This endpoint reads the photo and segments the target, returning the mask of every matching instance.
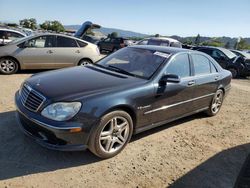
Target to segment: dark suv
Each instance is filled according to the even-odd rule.
[[[118,49],[128,46],[126,44],[126,39],[119,37],[115,38],[107,38],[99,42],[98,44],[100,51],[105,51],[103,50],[107,51],[112,52],[119,50]]]
[[[235,54],[228,50],[224,48],[214,47],[197,47],[194,49],[205,53],[209,55],[215,59],[223,68],[229,70],[232,74],[233,78],[235,78],[239,76],[250,76],[250,63],[246,62],[245,59],[239,56],[236,56]]]

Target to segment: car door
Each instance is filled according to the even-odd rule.
[[[155,123],[162,122],[174,119],[182,116],[192,111],[193,86],[193,79],[190,61],[188,53],[183,53],[174,56],[167,65],[165,69],[165,74],[172,74],[180,76],[180,83],[174,83],[168,82],[164,85],[161,85],[160,80],[155,85],[156,89],[155,98],[151,109],[145,112],[145,121],[151,121],[151,123]]]
[[[63,36],[58,36],[60,35],[56,36],[56,47],[53,51],[54,57],[54,68],[61,68],[66,67],[73,66],[77,65],[82,57],[81,51],[75,39],[69,37]]]
[[[24,68],[27,69],[48,69],[53,68],[54,58],[53,53],[54,45],[54,36],[52,35],[44,35],[36,37],[35,37],[25,42],[21,45],[19,45],[19,49],[16,52],[15,57],[22,63]]]
[[[193,109],[196,110],[207,108],[209,106],[212,99],[218,87],[219,83],[219,78],[220,80],[219,74],[216,68],[212,62],[205,55],[192,53],[191,55],[194,72],[194,86],[195,84],[194,90]]]

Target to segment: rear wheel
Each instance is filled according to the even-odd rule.
[[[79,63],[78,65],[80,66],[84,66],[90,64],[92,62],[90,60],[86,59],[82,59]]]
[[[218,113],[221,108],[223,102],[224,96],[224,92],[220,89],[218,89],[215,94],[212,101],[211,102],[209,109],[206,112],[206,114],[209,116],[214,116]]]
[[[2,74],[6,74],[7,75],[16,73],[18,70],[18,65],[17,61],[13,60],[15,59],[9,58],[1,58],[0,61],[0,71]]]
[[[101,158],[110,158],[116,155],[122,151],[129,141],[132,135],[133,125],[132,119],[131,118],[129,114],[123,111],[114,111],[110,113],[109,113],[102,117],[100,122],[96,129],[97,130],[94,130],[90,137],[89,148],[94,154]]]
[[[230,68],[228,69],[231,73],[233,78],[237,78],[238,76],[238,72],[236,68]]]

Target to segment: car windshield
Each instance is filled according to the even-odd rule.
[[[234,53],[229,50],[222,48],[219,49],[225,54],[225,55],[231,59],[235,58],[236,56]]]
[[[169,54],[167,53],[160,52],[153,50],[144,49],[132,47],[128,47],[120,50],[115,53],[110,55],[103,59],[98,62],[97,65],[101,66],[114,71],[129,75],[146,79],[150,79],[160,66],[169,56]]]

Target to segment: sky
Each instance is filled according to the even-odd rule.
[[[86,21],[91,21],[104,27],[108,27],[133,31],[148,34],[172,35],[187,36],[196,36],[198,33],[202,36],[217,37],[221,36],[238,37],[250,37],[250,0],[161,0],[125,0],[121,1],[115,0],[40,0],[0,0],[0,22],[14,22],[18,23],[20,19],[29,18],[35,18],[39,24],[47,20],[58,20],[64,25],[70,25],[81,24]]]

